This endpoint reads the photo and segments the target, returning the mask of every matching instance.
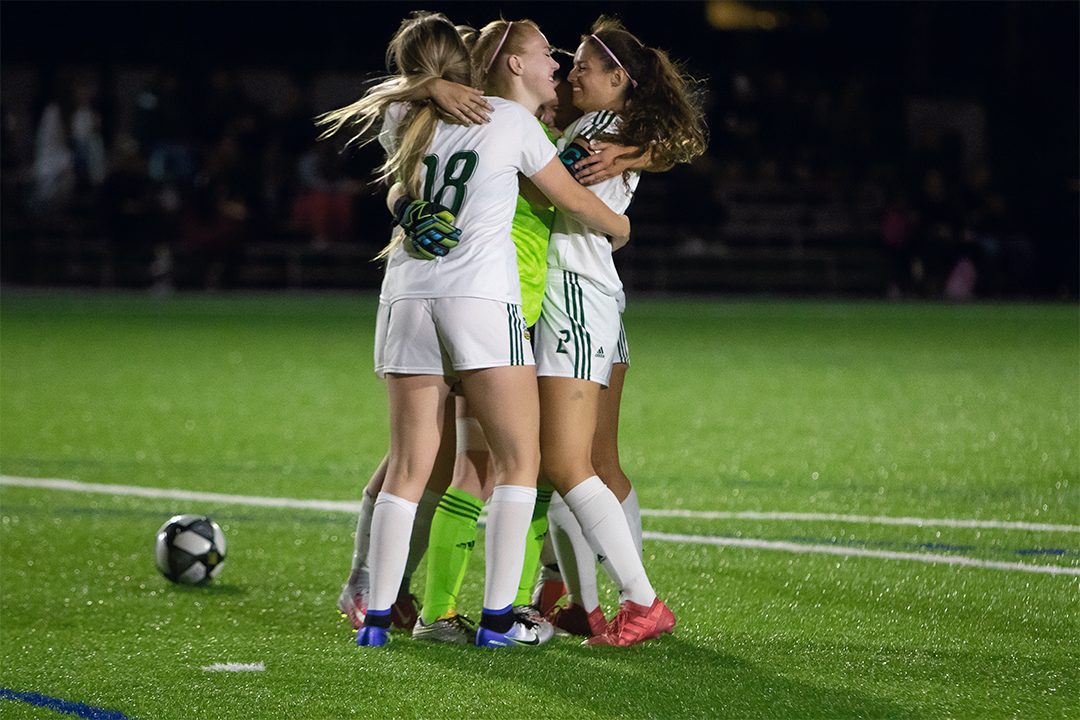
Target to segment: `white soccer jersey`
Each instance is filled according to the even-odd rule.
[[[555,217],[549,242],[548,267],[573,272],[589,280],[606,293],[614,296],[621,292],[622,284],[614,265],[611,246],[606,236],[557,211]],[[612,133],[618,125],[618,116],[610,111],[594,111],[584,115],[568,127],[558,142],[560,152],[576,138],[591,139],[599,135]],[[639,172],[631,171],[626,179],[620,175],[588,188],[617,213],[623,213],[629,205],[639,180]]]
[[[518,192],[518,172],[528,177],[540,171],[556,156],[554,147],[532,115],[520,104],[497,97],[484,97],[494,108],[488,124],[465,126],[439,122],[422,170],[423,197],[448,207],[456,216],[456,223],[462,230],[461,243],[445,256],[431,260],[412,258],[400,246],[388,258],[380,299],[388,303],[403,298],[472,297],[521,304],[521,295],[515,248],[510,233]],[[404,113],[404,106],[393,106],[386,114],[380,140],[389,151],[393,148],[396,129]]]

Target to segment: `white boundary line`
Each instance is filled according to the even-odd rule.
[[[264,662],[250,663],[240,663],[231,662],[227,663],[216,663],[200,668],[204,671],[209,672],[262,672],[266,670]]]
[[[646,531],[642,537],[656,541],[782,551],[804,554],[823,554],[850,557],[869,557],[1045,574],[1080,576],[1080,567],[983,560],[964,556],[878,550],[853,547],[763,540],[748,538],[726,538],[710,536],[662,533]],[[0,485],[78,492],[236,504],[251,506],[318,510],[354,513],[359,511],[359,502],[346,502],[251,496],[120,485],[88,483],[69,480],[0,476]],[[913,518],[899,518],[801,513],[703,513],[689,516],[688,511],[643,511],[642,515],[685,517],[709,517],[745,519],[830,520],[868,523],[893,520],[881,524],[899,524],[940,525],[946,523],[996,522],[1001,524],[991,525],[956,524],[955,527],[1006,527],[1012,529],[1031,529],[1078,532],[1077,526],[1006,523],[999,521],[948,521]]]
[[[906,560],[934,564],[945,564],[1044,574],[1080,576],[1080,567],[1069,567],[1058,565],[1038,565],[1025,563],[982,560],[963,556],[878,550],[818,544],[804,544],[785,541],[773,541],[745,538],[726,538],[709,536],[660,533],[645,531],[642,538],[659,541],[770,550],[807,554],[823,554],[850,557],[869,557],[894,560]]]
[[[642,516],[661,517],[675,517],[701,519],[778,520],[793,521],[816,521],[909,526],[925,526],[963,528],[1013,529],[1018,530],[1075,533],[1080,533],[1080,525],[1035,523],[986,519],[964,519],[853,515],[821,513],[771,512],[743,511],[737,512],[652,509],[641,509]]]
[[[72,480],[27,478],[0,475],[0,485],[90,493],[98,493],[149,498],[159,498],[246,505],[251,506],[304,509],[354,513],[359,512],[360,502],[350,502],[238,495],[159,488],[121,485],[88,483]]]
[[[1036,523],[987,519],[964,519],[855,515],[818,513],[739,511],[697,511],[642,508],[641,515],[649,517],[671,517],[716,520],[746,520],[820,522],[844,522],[849,523],[928,527],[979,528],[1070,533],[1080,533],[1080,525]],[[0,475],[0,485],[4,485],[155,498],[166,498],[267,507],[277,507],[354,513],[359,511],[360,503],[352,501],[338,501],[237,495],[136,486],[87,483],[71,480],[30,478]]]

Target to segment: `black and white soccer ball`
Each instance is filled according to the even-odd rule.
[[[186,584],[203,584],[216,577],[221,572],[226,555],[226,543],[224,535],[219,525],[206,516],[190,514],[172,516],[158,531],[155,550],[157,567],[166,578],[175,583]]]

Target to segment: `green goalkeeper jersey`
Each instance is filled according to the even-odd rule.
[[[533,326],[539,317],[545,287],[547,270],[547,249],[555,212],[552,206],[537,207],[532,205],[519,193],[512,223],[511,234],[516,249],[518,269],[521,283],[522,309],[527,326]],[[556,136],[541,122],[541,127],[554,144]]]

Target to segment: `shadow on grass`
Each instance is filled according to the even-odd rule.
[[[172,592],[182,595],[225,597],[238,597],[247,596],[251,590],[245,585],[233,583],[220,583],[215,581],[202,585],[186,585],[170,583],[166,581],[162,588],[156,590],[160,592]]]
[[[567,717],[707,718],[915,718],[916,711],[848,689],[818,686],[782,676],[734,656],[671,636],[630,649],[580,647],[573,638],[556,638],[551,644],[538,650],[481,651],[471,647],[418,644],[400,636],[389,651],[431,668],[430,676],[448,684],[475,680],[473,694],[451,698],[433,692],[430,706],[409,709],[419,717],[491,716],[496,717],[542,717],[556,711]],[[492,684],[501,689],[497,694],[487,691]]]

